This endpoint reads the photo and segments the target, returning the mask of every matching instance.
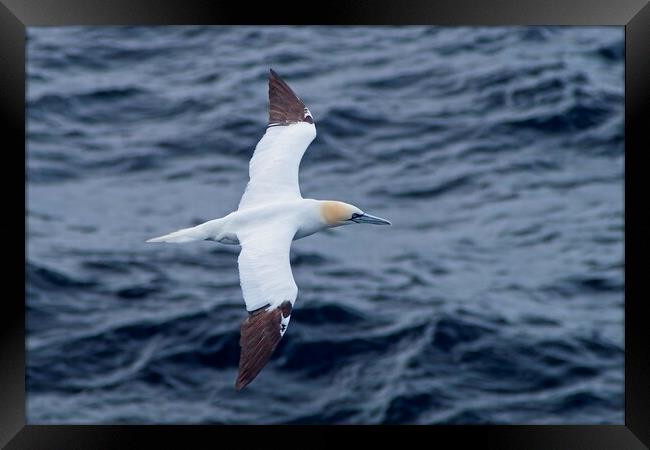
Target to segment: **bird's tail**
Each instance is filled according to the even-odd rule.
[[[214,237],[217,226],[220,219],[216,219],[193,227],[186,228],[161,236],[149,239],[145,242],[157,242],[180,243],[184,243],[208,239]]]

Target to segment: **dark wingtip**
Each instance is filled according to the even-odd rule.
[[[278,75],[278,73],[271,68],[269,70],[269,85],[275,80],[280,82],[284,84],[286,84],[282,78]]]
[[[269,87],[274,84],[278,83],[284,87],[286,87],[288,91],[295,96],[295,94],[284,80],[279,75],[276,71],[271,68],[269,70]]]
[[[288,321],[283,323],[283,319],[289,319],[292,309],[291,301],[284,301],[280,306],[273,309],[260,308],[249,313],[248,317],[243,321],[240,330],[240,344],[241,350],[240,354],[239,371],[235,384],[235,390],[240,391],[254,380],[267,363],[284,334]]]
[[[247,373],[243,373],[240,371],[236,380],[235,385],[235,390],[238,392],[242,390],[246,387],[255,379],[257,374],[251,376],[251,374]]]
[[[250,381],[248,382],[244,382],[244,380],[238,378],[238,379],[236,380],[235,389],[238,393],[240,391],[250,383]]]
[[[269,68],[269,79],[268,83],[269,101],[269,125],[287,125],[292,123],[301,122],[314,123],[313,118],[302,101],[285,81],[271,68]]]

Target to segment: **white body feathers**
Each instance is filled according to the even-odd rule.
[[[194,227],[187,228],[147,241],[181,243],[202,240],[212,240],[227,244],[241,244],[241,250],[238,260],[241,287],[249,315],[242,323],[240,330],[240,363],[235,388],[240,391],[253,380],[268,361],[285,332],[289,322],[298,291],[290,266],[290,247],[292,241],[312,234],[329,227],[336,227],[353,223],[390,224],[387,220],[366,214],[358,208],[343,202],[303,199],[299,187],[299,166],[306,149],[316,136],[313,117],[306,106],[274,71],[270,69],[269,84],[269,126],[256,147],[249,166],[250,179],[237,210],[222,218],[209,221]]]

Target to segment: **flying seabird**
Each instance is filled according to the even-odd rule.
[[[177,243],[208,240],[226,244],[238,244],[242,247],[238,259],[240,282],[248,315],[241,325],[239,373],[234,387],[239,391],[250,383],[267,363],[287,328],[298,292],[290,265],[290,248],[292,241],[329,228],[358,223],[390,225],[389,221],[366,213],[357,207],[340,201],[306,199],[302,197],[299,185],[299,165],[304,152],[317,135],[312,113],[286,83],[271,68],[269,78],[269,123],[264,135],[257,145],[249,165],[249,180],[237,210],[224,217],[209,221],[194,227],[186,228],[146,241]]]

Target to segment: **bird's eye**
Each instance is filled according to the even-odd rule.
[[[361,214],[357,213],[353,213],[351,217],[351,219],[354,219],[361,216]]]

